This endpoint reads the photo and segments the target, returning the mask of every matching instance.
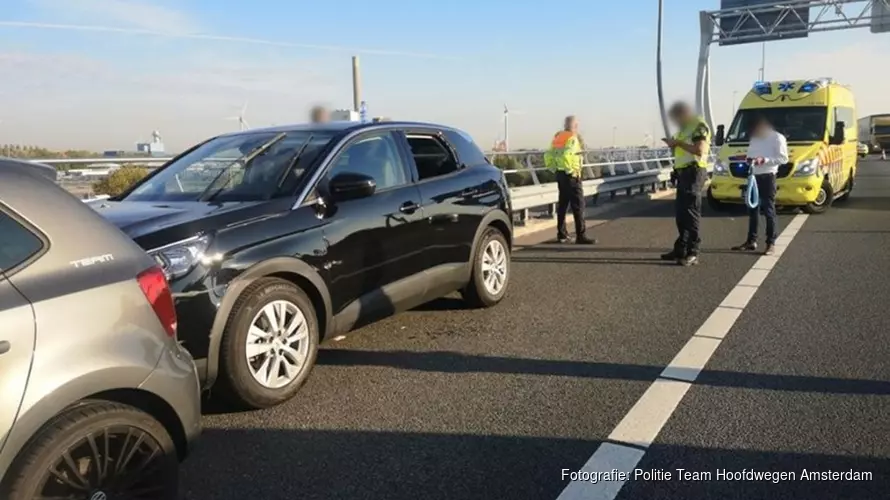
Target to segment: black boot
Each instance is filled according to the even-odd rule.
[[[670,252],[660,255],[661,260],[668,261],[678,261],[684,258],[685,254],[681,253],[674,250]]]

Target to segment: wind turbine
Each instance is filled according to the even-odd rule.
[[[242,131],[248,129],[249,125],[245,119],[245,115],[247,110],[248,104],[246,101],[240,112],[237,116],[228,117],[227,120],[238,120],[239,130]]]

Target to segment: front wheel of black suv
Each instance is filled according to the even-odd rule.
[[[222,389],[229,400],[241,406],[256,409],[278,405],[292,398],[307,379],[316,361],[319,338],[318,324],[313,304],[305,292],[291,282],[278,278],[263,278],[250,285],[237,300],[223,335],[220,356]]]
[[[463,298],[470,306],[479,308],[495,306],[505,297],[510,274],[510,253],[509,246],[504,235],[497,229],[489,226],[477,243],[470,282],[462,291]]]

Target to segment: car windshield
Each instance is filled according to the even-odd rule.
[[[192,151],[168,164],[158,173],[124,197],[121,201],[196,201],[204,199],[212,199],[216,201],[252,201],[263,200],[293,191],[319,153],[334,135],[328,131],[300,131],[283,132],[264,131],[216,137],[201,145]],[[293,162],[299,152],[299,158]]]
[[[788,142],[812,142],[824,140],[827,117],[827,108],[823,107],[814,106],[810,107],[792,107],[749,109],[739,110],[733,121],[726,138],[726,142],[749,142],[748,131],[752,119],[759,114],[764,116],[778,132],[783,134]]]
[[[874,134],[877,135],[890,135],[890,125],[875,125],[874,128]]]

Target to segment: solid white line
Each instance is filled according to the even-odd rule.
[[[609,442],[603,442],[579,471],[588,473],[614,474],[614,471],[625,473],[631,479],[634,470],[645,455],[645,449],[651,445],[680,402],[767,276],[807,219],[807,214],[799,214],[792,220],[777,240],[777,251],[775,255],[761,257],[733,289],[629,411],[608,437]],[[570,481],[570,482],[556,500],[612,500],[617,497],[626,480]]]
[[[613,470],[624,471],[633,471],[646,452],[641,449],[610,443],[603,443],[588,461],[580,470],[580,472],[591,473],[607,473]],[[594,484],[588,481],[572,481],[563,491],[557,500],[610,500],[615,498],[626,481],[599,481]]]
[[[661,379],[657,379],[645,392],[609,436],[609,440],[637,445],[646,448],[655,438],[691,385],[687,382]]]
[[[764,255],[757,260],[752,268],[754,269],[771,270],[775,265],[778,259],[778,256],[768,256]]]
[[[722,339],[709,338],[693,336],[669,364],[661,374],[661,377],[688,381],[693,382],[697,377],[717,348],[722,341]]]
[[[747,286],[752,287],[759,287],[765,279],[770,271],[766,270],[758,269],[751,269],[742,279],[739,283],[739,285]]]
[[[726,307],[731,307],[740,309],[744,308],[753,296],[757,289],[757,287],[745,286],[736,285],[730,292],[719,306]]]
[[[705,336],[719,338],[724,338],[741,313],[740,309],[727,308],[723,307],[718,307],[708,318],[695,334],[697,336]]]

